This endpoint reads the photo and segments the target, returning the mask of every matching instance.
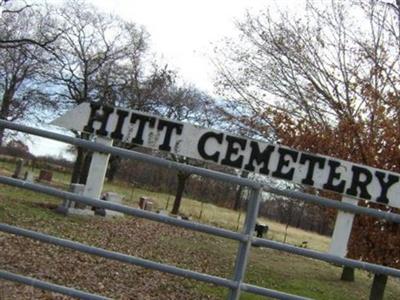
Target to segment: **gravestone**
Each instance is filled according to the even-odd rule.
[[[107,192],[102,195],[101,200],[102,200],[117,204],[122,204],[122,198],[118,193],[112,192]],[[102,208],[98,208],[94,207],[94,209],[95,215],[108,216],[123,216],[123,213],[116,211],[111,210]]]
[[[118,193],[112,192],[107,192],[105,195],[106,202],[107,201],[109,201],[117,204],[121,204],[122,202],[122,198]]]
[[[153,207],[153,202],[149,200],[145,202],[144,210],[151,211],[152,211]]]
[[[165,216],[169,216],[169,212],[166,210],[161,210],[157,212],[160,213],[158,214]]]
[[[111,192],[107,192],[102,195],[101,200],[102,200],[117,204],[122,204],[122,197],[117,193]],[[122,215],[121,213],[110,210],[109,210],[102,208],[94,207],[92,208],[94,211],[96,216],[97,215],[103,216],[110,215]]]
[[[76,203],[75,201],[67,199],[64,199],[62,204],[59,205],[56,210],[58,212],[67,215],[70,209],[72,209],[79,208],[83,206],[83,208],[87,207],[83,204]],[[74,194],[82,195],[84,190],[84,184],[80,184],[72,183],[69,188],[69,192],[76,193]]]
[[[153,199],[149,198],[150,197],[141,196],[139,199],[139,208],[144,209],[142,210],[147,210],[152,211],[153,207]]]
[[[20,178],[22,171],[24,163],[24,160],[23,159],[19,159],[16,161],[16,165],[14,173],[12,176],[14,178],[18,178],[16,179]]]
[[[73,193],[75,193],[79,195],[83,195],[85,187],[85,185],[83,184],[72,183],[71,185],[70,183],[69,191]],[[82,209],[84,209],[88,207],[84,204],[75,202],[76,201],[71,201],[71,208]]]
[[[144,209],[145,205],[146,202],[148,198],[143,196],[142,195],[139,199],[139,208]]]
[[[34,178],[33,177],[33,172],[31,171],[26,171],[24,175],[24,180],[29,182],[33,182]]]
[[[40,181],[44,181],[51,182],[52,180],[53,173],[51,171],[45,170],[40,170],[39,176],[38,180]]]

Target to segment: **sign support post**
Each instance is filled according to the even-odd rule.
[[[86,183],[83,194],[85,196],[98,199],[100,198],[104,182],[110,155],[102,153],[96,152],[93,154]],[[97,143],[102,144],[107,146],[111,146],[114,140],[107,138],[102,137],[98,135],[95,140]]]
[[[354,218],[354,214],[342,211],[339,211],[336,220],[334,230],[331,241],[330,247],[328,252],[331,254],[336,255],[341,257],[345,257],[347,253],[347,248],[352,228]],[[358,200],[349,197],[343,196],[342,198],[342,202],[347,203],[353,204],[357,205]]]

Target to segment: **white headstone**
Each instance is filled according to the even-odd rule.
[[[121,204],[122,202],[122,197],[117,193],[111,192],[107,192],[106,195],[106,201],[109,201],[114,203]]]

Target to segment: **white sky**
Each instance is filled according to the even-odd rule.
[[[162,59],[162,63],[167,63],[169,67],[177,71],[182,80],[208,92],[213,94],[214,69],[211,63],[213,44],[216,44],[225,37],[234,36],[236,32],[234,20],[242,18],[248,9],[255,12],[268,7],[272,10],[277,8],[284,9],[296,9],[305,2],[301,0],[176,0],[86,0],[106,12],[113,13],[145,27],[151,36],[150,45],[150,50]],[[65,148],[64,144],[49,140],[35,138],[34,144],[29,143],[30,151],[36,155],[48,154],[57,156]],[[60,3],[61,0],[49,0],[50,3]]]
[[[184,81],[189,82],[200,88],[212,93],[213,87],[214,70],[209,58],[212,54],[212,44],[216,43],[225,37],[234,35],[236,32],[233,20],[243,17],[247,9],[257,11],[268,6],[272,8],[276,6],[279,1],[279,7],[292,7],[305,2],[301,0],[180,0],[118,0],[114,1],[104,0],[90,0],[91,3],[105,11],[117,14],[123,18],[145,26],[151,37],[151,49],[163,59],[171,68],[176,69]]]

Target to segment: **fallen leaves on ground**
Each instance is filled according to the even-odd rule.
[[[210,295],[206,293],[212,286],[202,289],[197,282],[179,277],[67,249],[47,244],[30,239],[1,233],[0,238],[0,268],[19,274],[117,299],[217,299],[215,294]],[[21,225],[26,228],[47,233],[105,249],[190,269],[199,272],[208,273],[219,276],[229,276],[232,269],[234,252],[227,258],[226,249],[219,247],[218,241],[214,237],[163,224],[140,219],[132,218],[105,219],[98,217],[69,223],[67,219],[61,222],[40,221]],[[68,297],[49,292],[45,292],[35,288],[6,281],[0,281],[0,299],[69,299]],[[216,248],[209,251],[204,251],[204,241],[208,238],[212,239]]]

